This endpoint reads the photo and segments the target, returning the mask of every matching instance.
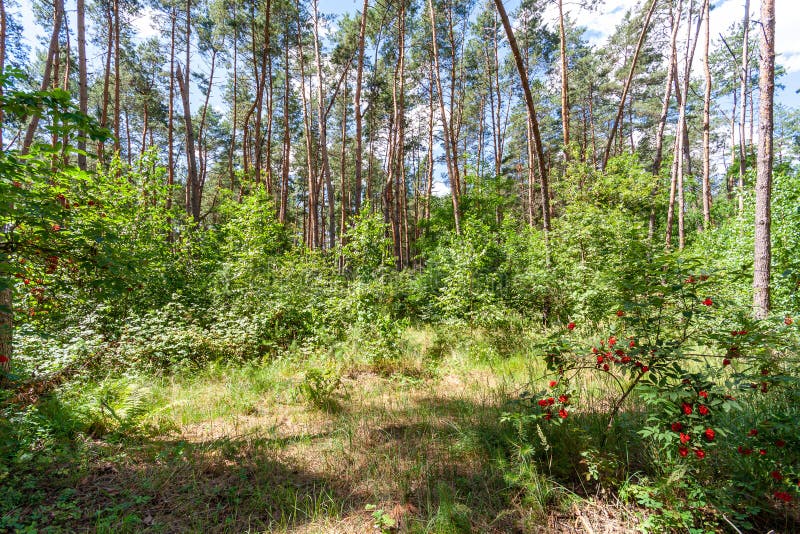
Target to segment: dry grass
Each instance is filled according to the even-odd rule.
[[[498,459],[507,453],[508,437],[500,418],[510,391],[518,390],[531,371],[523,360],[505,359],[498,365],[469,363],[457,350],[440,363],[439,372],[424,378],[385,377],[365,370],[361,364],[342,369],[341,382],[327,411],[313,406],[297,391],[303,375],[296,362],[277,363],[267,367],[218,373],[187,382],[172,380],[153,386],[153,400],[157,406],[145,423],[166,430],[152,437],[115,443],[99,440],[87,442],[81,468],[38,489],[54,499],[72,487],[77,508],[65,517],[52,517],[41,521],[67,530],[181,532],[241,532],[354,533],[375,531],[373,513],[364,509],[368,504],[381,511],[404,532],[629,532],[635,522],[623,506],[573,498],[542,501],[548,508],[543,515],[506,479]],[[40,513],[42,507],[31,506],[19,515]],[[561,495],[573,495],[562,487]]]

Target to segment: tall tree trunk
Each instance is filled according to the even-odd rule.
[[[121,119],[120,106],[121,79],[120,64],[120,12],[119,0],[114,0],[114,70],[115,68],[114,80],[114,148],[118,156],[121,149],[121,142],[120,123]]]
[[[179,64],[176,69],[176,75],[179,88],[182,98],[184,121],[186,132],[187,174],[186,186],[188,191],[187,196],[187,210],[192,216],[195,223],[199,222],[200,216],[200,204],[201,202],[195,150],[194,134],[190,104],[190,98],[188,82],[188,68],[186,80],[184,78],[183,69]]]
[[[197,143],[198,147],[198,151],[201,157],[198,174],[198,189],[202,190],[206,181],[208,152],[206,146],[206,119],[209,106],[210,97],[213,85],[216,66],[217,49],[213,47],[210,63],[210,69],[208,81],[208,86],[201,112],[200,123],[198,129],[198,138]]]
[[[266,85],[272,83],[271,78],[268,78],[268,63],[271,62],[270,47],[270,33],[269,29],[271,5],[270,0],[266,0],[265,11],[265,22],[263,30],[263,38],[261,58],[260,73],[256,73],[258,81],[256,95],[256,113],[254,137],[254,145],[255,151],[254,155],[255,177],[256,184],[261,182],[263,166],[263,162],[264,138],[262,128],[262,122]],[[254,57],[254,64],[258,55],[255,54],[255,30],[253,30],[252,38]]]
[[[359,28],[358,47],[358,55],[354,97],[355,133],[355,182],[354,186],[355,206],[355,214],[359,215],[361,207],[362,185],[362,123],[363,115],[361,109],[361,98],[365,45],[365,35],[369,0],[364,0]]]
[[[53,28],[50,39],[48,53],[45,63],[43,79],[40,87],[42,91],[46,90],[50,87],[52,70],[59,47],[59,37],[64,14],[64,4],[63,0],[54,0]],[[34,114],[29,122],[23,142],[21,150],[21,154],[27,154],[33,141],[36,130],[38,126],[39,116]]]
[[[460,118],[456,112],[457,99],[456,94],[457,74],[456,76],[457,64],[456,59],[459,55],[456,48],[456,40],[454,31],[453,12],[453,7],[451,2],[446,10],[447,18],[447,36],[451,49],[452,58],[450,67],[449,104],[448,124],[450,128],[449,137],[451,146],[450,151],[453,163],[454,175],[456,182],[455,190],[458,195],[460,200],[462,189],[462,183],[459,167],[459,156],[458,143],[460,127]]]
[[[238,120],[238,31],[237,2],[233,2],[233,16],[234,22],[232,46],[233,50],[233,54],[232,65],[233,69],[232,78],[232,91],[233,95],[232,110],[231,139],[228,151],[228,171],[231,188],[233,188],[235,181],[234,158],[236,147],[236,140]]]
[[[308,180],[308,197],[307,206],[308,216],[305,234],[307,247],[313,251],[318,246],[318,208],[316,178],[316,166],[313,159],[312,144],[311,112],[309,108],[308,99],[306,95],[305,70],[305,63],[301,31],[298,30],[298,42],[301,88],[301,96],[304,124],[304,133],[306,148],[306,157]],[[302,27],[299,20],[299,11],[298,14],[298,28]]]
[[[704,66],[705,84],[703,118],[703,167],[702,190],[703,221],[703,229],[709,229],[711,222],[711,202],[710,177],[710,113],[711,91],[712,85],[709,61],[710,29],[710,2],[706,1],[704,14],[705,22],[704,47]]]
[[[457,235],[461,234],[459,196],[459,183],[457,162],[454,159],[454,155],[452,149],[451,131],[449,125],[444,100],[442,88],[438,54],[438,45],[435,14],[433,0],[428,0],[432,37],[432,41],[435,77],[437,93],[439,102],[443,130],[445,149],[445,155],[454,213],[454,220],[455,230]]]
[[[639,55],[646,37],[652,15],[659,0],[653,0],[649,9],[646,14],[634,54],[632,59],[629,73],[624,86],[619,106],[608,139],[602,164],[602,168],[605,169],[609,159],[615,136],[621,120],[628,93],[635,73]]]
[[[426,221],[430,221],[430,212],[432,191],[434,176],[434,156],[433,152],[435,103],[434,92],[434,81],[433,64],[431,60],[430,68],[429,101],[428,126],[428,133],[426,175],[426,188],[424,214],[423,216]]]
[[[692,9],[694,2],[692,1],[688,10],[687,47],[684,60],[683,95],[679,110],[680,134],[680,140],[678,166],[678,179],[677,184],[678,188],[679,210],[678,215],[679,249],[683,250],[685,246],[685,216],[684,157],[689,163],[689,148],[686,110],[688,102],[691,68],[697,43],[705,5],[710,0],[704,0],[703,6],[700,11],[694,37],[692,40]]]
[[[775,65],[775,7],[774,0],[761,0],[761,59],[759,70],[759,89],[760,93],[759,114],[758,159],[755,207],[754,270],[754,298],[753,302],[755,318],[765,319],[770,311],[771,255],[771,197],[773,156],[773,109]]]
[[[279,220],[280,224],[285,224],[287,219],[288,196],[291,146],[291,138],[289,118],[290,111],[289,108],[290,74],[289,69],[289,50],[288,33],[284,45],[284,71],[285,81],[284,87],[283,118],[283,154],[280,197]]]
[[[732,107],[730,121],[731,161],[731,166],[737,165],[737,154],[736,131],[737,90],[732,91]],[[731,173],[726,182],[728,198],[730,201],[733,197],[733,193],[735,188],[734,177]]]
[[[409,245],[407,198],[407,191],[405,161],[405,60],[406,4],[405,0],[401,0],[399,12],[399,40],[398,47],[399,59],[398,74],[399,84],[397,122],[397,148],[396,152],[397,164],[397,172],[395,176],[397,207],[396,211],[399,225],[400,237],[400,264],[402,268],[409,264]]]
[[[544,232],[548,233],[550,229],[550,216],[549,183],[539,127],[531,91],[526,70],[509,20],[503,4],[502,0],[494,0],[508,39],[519,75],[524,94],[528,117],[531,126],[534,143],[535,154],[541,181],[541,189],[543,224]]]
[[[5,357],[0,359],[0,371],[9,372],[13,349],[13,297],[12,288],[8,287],[0,290],[0,356]]]
[[[749,34],[750,16],[749,12],[750,0],[745,0],[745,11],[743,23],[743,32],[742,55],[740,87],[740,110],[739,133],[739,149],[738,206],[740,215],[744,209],[744,201],[743,197],[744,187],[744,180],[746,168],[745,130],[747,105],[747,86],[749,70],[749,53],[748,49],[749,45]]]
[[[673,67],[676,61],[677,53],[677,39],[682,13],[683,0],[678,0],[677,13],[673,15],[671,41],[671,49],[667,72],[667,77],[662,105],[655,142],[655,153],[652,171],[655,178],[655,183],[651,195],[652,203],[649,217],[648,230],[648,241],[652,240],[655,230],[655,225],[656,217],[654,200],[658,192],[658,182],[660,174],[663,157],[663,145],[664,133],[667,120],[671,96],[672,87],[675,70]]]
[[[78,56],[79,78],[79,111],[85,115],[88,113],[88,82],[86,48],[85,21],[85,4],[84,0],[77,0],[77,14],[76,12],[77,24]],[[87,162],[86,155],[79,152],[77,159],[79,168],[82,170],[87,170]],[[79,132],[78,147],[79,151],[85,151],[86,147],[85,132]]]
[[[169,93],[168,112],[168,122],[167,126],[168,132],[168,157],[167,182],[168,188],[166,206],[168,211],[172,206],[172,187],[174,184],[174,169],[175,165],[174,158],[174,111],[175,89],[175,73],[176,69],[175,60],[176,22],[177,16],[176,10],[173,6],[170,16],[171,20],[170,63]]]
[[[340,213],[339,244],[341,248],[345,243],[345,237],[347,221],[347,211],[349,204],[346,184],[347,166],[346,154],[347,146],[347,96],[348,84],[345,82],[342,100],[342,118],[341,141],[340,164]],[[340,270],[343,268],[343,258],[340,256],[339,262]]]
[[[315,56],[317,75],[318,97],[317,103],[318,107],[319,148],[322,161],[322,171],[327,194],[328,232],[329,249],[335,248],[335,208],[334,189],[332,184],[330,164],[327,146],[327,115],[325,102],[326,93],[323,89],[323,76],[319,38],[319,23],[318,0],[313,0],[314,18],[313,31]]]
[[[105,63],[103,83],[100,126],[104,128],[108,128],[108,110],[110,99],[110,86],[111,70],[113,51],[113,37],[114,33],[113,20],[113,10],[111,4],[108,4],[106,13],[107,17],[106,35],[107,39],[105,54]],[[105,142],[99,141],[97,148],[98,159],[103,162],[105,150]],[[173,8],[173,47],[174,45],[174,18],[175,14]]]
[[[559,18],[560,51],[561,69],[561,96],[562,118],[562,127],[565,161],[569,160],[570,124],[570,117],[568,87],[568,76],[566,46],[566,40],[563,9],[563,0],[558,0]]]
[[[679,104],[679,115],[676,133],[675,163],[673,167],[676,173],[675,187],[677,187],[678,205],[678,227],[679,249],[683,249],[685,245],[685,234],[684,159],[688,160],[688,134],[686,112],[692,63],[699,35],[700,25],[707,0],[705,0],[698,18],[698,23],[695,29],[694,39],[692,39],[692,1],[687,14],[689,23],[687,29],[686,50],[684,60],[683,86],[682,94],[676,84],[676,94]],[[671,219],[668,212],[667,246],[671,246]],[[671,192],[670,212],[674,211],[672,191]],[[676,74],[675,78],[676,82],[679,78]]]
[[[7,19],[4,0],[0,0],[0,76],[4,73],[5,66],[6,52]],[[4,113],[2,107],[0,107],[0,151],[4,150],[3,136],[4,120]],[[0,84],[0,99],[3,95],[3,88]]]

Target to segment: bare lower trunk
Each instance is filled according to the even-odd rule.
[[[770,207],[772,180],[773,152],[773,114],[775,51],[775,9],[774,0],[762,0],[761,9],[761,22],[763,29],[761,36],[761,57],[759,81],[760,100],[759,107],[759,130],[755,216],[754,277],[754,298],[753,303],[755,318],[764,319],[770,312],[771,252],[771,211]]]
[[[13,347],[13,296],[11,287],[0,290],[0,361],[0,370],[7,372],[10,367],[10,361],[12,357]]]
[[[178,66],[176,70],[176,75],[179,88],[182,98],[185,129],[187,161],[187,169],[188,173],[186,186],[188,191],[187,198],[187,211],[192,215],[194,222],[199,222],[200,217],[201,191],[199,185],[197,161],[195,151],[194,133],[190,107],[190,97],[189,93],[188,80],[184,80],[184,76],[182,72],[182,67]]]
[[[291,136],[289,128],[289,96],[290,86],[289,59],[289,43],[285,42],[284,63],[285,75],[283,113],[283,156],[281,182],[279,216],[279,222],[285,225],[287,218],[288,196],[291,147]]]

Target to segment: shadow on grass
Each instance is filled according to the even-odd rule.
[[[407,532],[529,532],[544,528],[554,493],[549,489],[554,481],[578,491],[581,442],[558,438],[567,462],[555,476],[545,457],[535,458],[535,478],[516,478],[512,442],[521,440],[516,428],[499,420],[505,408],[492,402],[430,393],[416,398],[407,406],[386,410],[378,406],[351,406],[334,416],[331,427],[289,435],[218,437],[195,441],[127,435],[115,440],[94,440],[50,400],[47,418],[63,412],[62,431],[30,457],[30,463],[9,464],[6,478],[0,481],[0,530],[21,528],[132,532],[229,532],[315,529],[321,524],[356,518],[369,530],[372,521],[364,506],[372,503],[393,513]],[[534,484],[542,494],[535,515],[529,495]],[[595,424],[576,415],[573,424],[587,426]],[[358,532],[347,526],[339,532]]]

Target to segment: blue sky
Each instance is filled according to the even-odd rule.
[[[780,81],[784,88],[776,90],[776,102],[789,107],[800,107],[800,40],[795,36],[800,24],[800,0],[776,0],[777,21],[776,38],[777,61],[786,68],[787,74]],[[627,10],[636,7],[638,0],[604,0],[602,8],[592,12],[570,5],[569,1],[565,3],[570,16],[589,29],[587,35],[593,44],[601,44],[615,28]],[[714,8],[712,12],[712,39],[723,33],[731,24],[742,19],[744,0],[712,0]],[[22,23],[25,30],[25,39],[33,51],[39,46],[37,39],[45,34],[44,30],[36,25],[30,14],[31,9],[30,0],[19,0],[19,7],[9,10],[17,14],[16,19]],[[320,12],[338,15],[359,11],[363,5],[363,0],[319,0]],[[159,34],[159,30],[154,26],[150,11],[146,10],[133,22],[141,37]],[[760,1],[753,0],[751,4],[752,20],[758,20]],[[555,21],[556,14],[554,6],[545,10],[545,18]],[[518,4],[518,0],[507,1],[507,7],[511,12]],[[67,0],[67,10],[74,16],[73,0]],[[695,61],[695,72],[700,76],[702,66],[700,61]]]

